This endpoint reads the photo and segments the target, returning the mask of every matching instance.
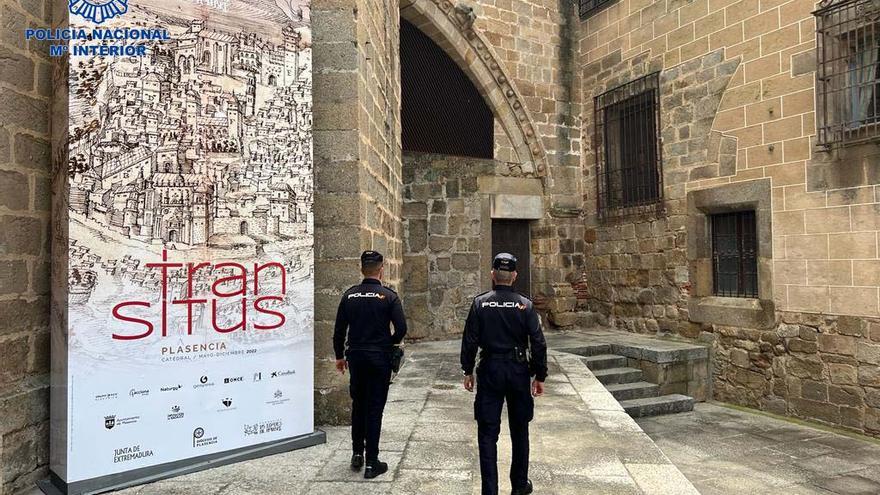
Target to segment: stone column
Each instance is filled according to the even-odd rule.
[[[386,256],[386,284],[399,288],[402,262],[401,223],[401,169],[399,99],[399,8],[397,2],[315,0],[312,12],[314,44],[314,152],[316,183],[315,217],[316,243],[316,320],[315,345],[316,423],[321,424],[348,423],[350,403],[346,378],[336,374],[333,366],[332,333],[340,293],[360,280],[358,260],[361,250],[376,249]]]
[[[0,19],[3,27],[0,33],[0,57],[3,61],[0,73],[0,419],[0,493],[13,493],[29,487],[44,474],[48,459],[49,284],[49,224],[51,189],[49,110],[52,91],[52,69],[46,44],[25,41],[25,28],[49,27],[52,11],[50,2],[3,0],[0,4]]]

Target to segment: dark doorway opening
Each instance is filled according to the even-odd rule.
[[[517,259],[517,278],[514,284],[514,289],[523,294],[530,297],[530,237],[529,220],[510,220],[492,219],[492,257],[501,252],[506,252],[514,255]]]
[[[492,159],[494,154],[494,120],[492,112],[468,77],[450,57],[427,36],[411,23],[401,19],[400,40],[402,149],[408,151]]]

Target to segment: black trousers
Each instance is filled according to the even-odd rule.
[[[500,432],[502,407],[506,399],[508,410],[508,419],[512,445],[512,455],[510,477],[512,487],[517,488],[526,485],[528,481],[529,447],[529,422],[533,419],[534,403],[531,393],[531,382],[528,365],[511,360],[501,359],[490,359],[481,362],[477,372],[477,392],[475,400],[475,418],[478,423],[478,441],[483,495],[494,495],[498,494],[497,443]]]
[[[352,400],[352,448],[354,454],[365,453],[366,462],[378,460],[380,434],[383,414],[388,394],[391,376],[390,357],[389,353],[369,351],[349,351],[348,362],[350,374],[350,393]]]

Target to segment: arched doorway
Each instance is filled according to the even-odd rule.
[[[452,2],[440,2],[413,0],[401,0],[401,21],[406,20],[427,36],[451,58],[470,80],[494,115],[500,127],[508,138],[518,166],[524,173],[542,176],[547,173],[547,161],[546,152],[531,117],[524,104],[524,99],[506,71],[504,62],[498,59],[493,48],[474,26],[474,17],[466,13]]]
[[[474,73],[477,62],[463,65],[467,52],[449,52],[451,45],[463,50],[458,40],[436,41],[446,33],[423,17],[419,26],[403,15],[400,26],[401,131],[404,190],[412,193],[404,196],[404,239],[404,289],[409,296],[425,303],[418,311],[428,317],[412,326],[413,337],[439,337],[460,332],[460,316],[467,313],[470,297],[486,290],[491,283],[485,269],[494,253],[500,250],[514,253],[520,266],[517,290],[530,293],[530,221],[540,217],[535,213],[494,214],[511,202],[493,199],[510,192],[491,186],[500,178],[517,181],[518,193],[541,200],[543,187],[526,133],[534,132],[528,124],[511,125],[512,110],[503,98],[499,99],[500,81]],[[505,160],[495,160],[496,121],[509,139]],[[526,159],[513,164],[509,161],[511,145]],[[514,237],[522,242],[514,244],[502,242]],[[433,4],[421,1],[420,6]],[[464,36],[459,30],[454,35]]]
[[[240,222],[239,230],[240,235],[247,235],[248,233],[248,224],[245,220],[244,221]]]

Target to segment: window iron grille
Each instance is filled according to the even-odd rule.
[[[662,156],[660,138],[659,91],[659,73],[653,73],[610,90],[594,98],[595,126],[594,136],[597,172],[597,205],[600,218],[615,218],[641,214],[656,210],[662,199]]]
[[[754,211],[743,211],[739,212],[711,215],[712,254],[713,258],[713,292],[715,296],[729,297],[758,298],[756,215]]]
[[[403,151],[492,159],[494,155],[494,116],[478,90],[460,67],[430,38],[410,22],[400,20],[401,143]]]
[[[615,0],[578,0],[579,8],[579,17],[583,20],[593,15],[614,1]]]
[[[834,1],[824,0],[815,12],[817,28],[817,113],[817,134],[818,144],[828,147],[863,143],[880,137],[880,65],[877,60],[880,53],[880,0],[852,0]]]

